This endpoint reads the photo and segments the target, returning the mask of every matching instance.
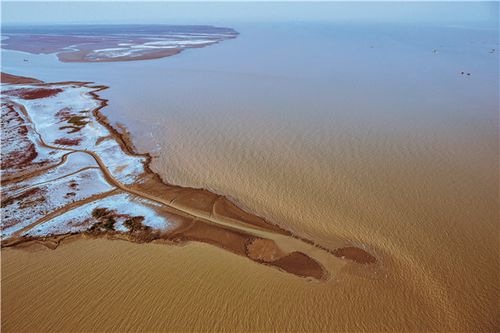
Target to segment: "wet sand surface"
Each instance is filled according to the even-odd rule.
[[[42,81],[32,78],[31,78],[19,76],[1,72],[3,73],[0,73],[1,77],[1,82],[3,83],[14,84],[33,83],[42,83]]]

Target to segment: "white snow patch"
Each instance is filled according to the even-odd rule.
[[[2,237],[7,238],[11,237],[13,233],[31,224],[50,213],[71,203],[85,199],[93,195],[105,192],[115,188],[106,182],[99,170],[89,169],[77,173],[51,182],[35,186],[29,186],[9,193],[9,197],[15,197],[31,191],[37,191],[21,200],[17,200],[3,207],[1,211],[2,217],[2,225],[13,225],[2,230]],[[71,186],[72,182],[78,186]]]
[[[132,216],[143,216],[144,220],[142,223],[156,230],[166,231],[174,229],[178,226],[176,223],[161,216],[151,207],[149,207],[150,203],[148,200],[138,200],[128,194],[122,193],[105,198],[97,202],[93,202],[79,207],[65,213],[32,229],[25,234],[29,236],[45,236],[61,234],[72,232],[81,232],[86,230],[92,226],[96,221],[92,218],[92,211],[97,208],[105,208],[116,211],[117,214],[124,214]],[[129,231],[122,223],[127,219],[118,219],[114,226],[116,231],[125,232]]]
[[[29,115],[36,125],[36,130],[48,144],[65,148],[94,151],[103,161],[113,176],[125,184],[132,184],[144,171],[145,158],[140,156],[134,156],[126,154],[115,140],[106,140],[96,145],[97,138],[111,135],[108,129],[94,118],[90,111],[98,107],[99,103],[89,93],[91,88],[72,85],[54,86],[64,89],[59,94],[47,98],[31,100],[25,100],[14,96],[9,98],[24,105]],[[59,129],[64,126],[72,126],[55,115],[62,110],[66,110],[74,115],[88,117],[83,120],[88,123],[75,133],[67,133],[72,130]],[[79,144],[74,146],[55,144],[56,140],[61,138],[68,139],[80,139]],[[16,86],[16,88],[37,88],[33,86]]]

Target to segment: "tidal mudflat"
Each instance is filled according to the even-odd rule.
[[[28,27],[18,27],[4,29],[3,36],[8,37],[3,43],[2,48],[38,54],[56,54],[61,62],[103,62],[140,60],[160,58],[177,54],[187,48],[198,48],[217,43],[226,39],[235,38],[238,33],[232,29],[209,26],[176,26],[154,25],[133,25],[125,26],[100,25],[91,27],[85,26],[64,26]]]
[[[45,244],[54,249],[63,239],[77,235],[123,239],[139,242],[162,242],[175,244],[180,242],[195,241],[211,244],[258,262],[303,277],[324,280],[330,276],[327,267],[342,267],[342,260],[352,260],[360,264],[375,264],[376,258],[360,248],[352,247],[325,249],[261,219],[240,209],[224,197],[205,190],[190,189],[164,184],[148,167],[150,156],[135,154],[130,146],[129,139],[112,128],[98,111],[107,104],[97,93],[107,87],[78,82],[44,83],[37,80],[9,75],[4,78],[2,110],[2,128],[4,135],[2,142],[2,247],[25,246],[29,243]]]

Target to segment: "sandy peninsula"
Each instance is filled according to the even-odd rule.
[[[32,244],[42,244],[54,250],[64,239],[85,237],[129,240],[138,243],[148,242],[175,244],[195,241],[212,245],[262,264],[302,277],[320,280],[327,280],[333,267],[340,267],[345,259],[360,264],[376,264],[376,258],[361,248],[353,246],[327,249],[242,210],[226,198],[202,189],[184,188],[163,183],[148,167],[151,157],[135,153],[129,137],[113,128],[99,110],[107,105],[107,101],[99,97],[99,92],[107,87],[81,82],[43,83],[35,79],[3,75],[2,129],[5,135],[2,141],[2,247],[26,247]]]

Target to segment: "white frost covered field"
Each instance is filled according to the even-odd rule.
[[[193,46],[205,46],[218,42],[215,40],[204,39],[184,40],[173,40],[166,39],[138,44],[122,43],[118,44],[120,47],[97,49],[90,52],[86,57],[92,59],[114,58],[121,57],[135,57],[144,55],[145,52],[153,50],[158,51],[168,49],[178,49]]]
[[[111,134],[108,129],[96,120],[91,111],[100,106],[99,102],[89,93],[95,89],[84,86],[68,84],[54,86],[64,90],[54,96],[39,99],[27,100],[20,97],[10,96],[11,100],[24,106],[31,119],[44,142],[52,146],[68,149],[91,151],[98,155],[108,167],[113,176],[126,184],[130,184],[144,172],[143,164],[146,158],[126,154],[115,140],[110,137]],[[76,132],[72,132],[71,128],[61,130],[61,127],[72,126],[71,118],[80,117],[74,119],[86,123]],[[58,139],[78,140],[78,144],[67,145],[58,143]],[[7,92],[9,88],[18,89],[35,89],[37,86],[23,85],[12,87],[4,87]],[[64,118],[65,113],[69,121]],[[98,138],[105,138],[98,142]]]
[[[122,223],[132,217],[139,217],[141,224],[154,230],[168,230],[177,224],[156,213],[156,203],[125,192],[126,186],[135,183],[144,175],[146,158],[126,153],[108,128],[96,120],[94,111],[101,106],[101,101],[91,94],[98,88],[74,83],[63,84],[3,85],[2,115],[9,115],[2,121],[2,129],[6,129],[2,139],[2,158],[18,153],[16,143],[23,142],[25,146],[34,148],[38,155],[22,168],[2,168],[2,175],[12,176],[2,186],[2,240],[14,237],[55,235],[88,230],[98,219],[91,217],[95,208],[105,208],[114,214],[115,224],[111,229],[122,233],[130,230]],[[49,160],[41,171],[35,163],[40,160]]]
[[[92,216],[92,211],[97,208],[109,208],[125,216],[116,218],[116,222],[113,228],[117,231],[124,232],[130,231],[122,223],[130,216],[144,216],[142,224],[150,227],[154,229],[163,231],[172,229],[176,226],[175,222],[170,221],[163,217],[159,216],[151,204],[146,200],[139,200],[125,193],[110,196],[98,201],[92,202],[69,211],[47,222],[41,224],[26,233],[27,236],[42,236],[62,234],[70,232],[74,233],[87,230],[95,220]]]

